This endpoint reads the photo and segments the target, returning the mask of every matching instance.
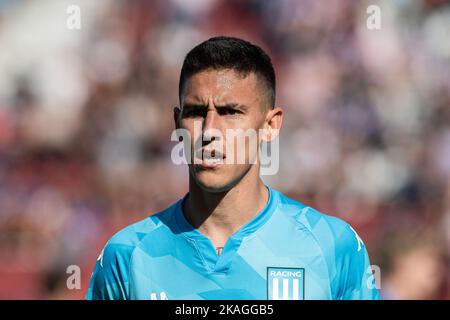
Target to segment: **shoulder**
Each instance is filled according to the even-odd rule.
[[[289,198],[278,192],[278,213],[287,216],[296,227],[295,229],[305,233],[317,244],[317,248],[327,267],[328,276],[330,283],[330,287],[333,299],[378,299],[379,297],[370,267],[370,263],[368,254],[364,244],[354,229],[347,222],[340,218],[323,213],[311,207]]]
[[[127,226],[114,234],[105,245],[98,259],[101,265],[110,264],[110,265],[119,266],[128,264],[134,250],[142,241],[147,236],[158,229],[163,228],[169,224],[172,216],[175,204],[164,210],[151,215],[144,219]]]
[[[301,228],[307,231],[318,243],[324,251],[333,251],[335,255],[341,255],[347,252],[360,251],[364,244],[350,224],[340,218],[321,212],[316,209],[288,197],[278,192],[280,200],[279,203],[279,208],[282,213],[287,215]]]
[[[134,251],[145,237],[168,223],[172,214],[173,205],[165,210],[150,216],[140,221],[130,225],[122,229],[112,236],[106,244],[98,257],[91,279],[90,286],[87,295],[87,299],[127,299],[130,297],[129,286],[129,272],[130,262]]]

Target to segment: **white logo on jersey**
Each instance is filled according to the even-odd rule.
[[[282,293],[281,300],[290,300],[290,298],[289,291],[291,291],[292,295],[292,300],[299,300],[299,290],[298,292],[299,284],[298,279],[280,278],[273,278],[272,281],[272,299],[275,300],[280,300],[279,291],[279,283],[281,279],[282,287]],[[291,286],[291,290],[289,290],[290,289]]]
[[[304,300],[304,268],[291,268],[271,267],[267,267],[267,298],[270,300]]]
[[[97,261],[100,261],[100,266],[103,267],[103,260],[104,248],[103,248],[100,254],[97,259]]]
[[[159,301],[160,300],[168,300],[168,298],[165,292],[163,290],[162,293],[161,291],[159,295],[160,297]],[[157,293],[153,292],[152,292],[150,296],[151,300],[158,300]]]
[[[362,240],[354,229],[350,226],[349,226],[351,230],[352,230],[355,235],[356,239],[358,243],[358,247],[357,251],[359,252],[364,244]]]

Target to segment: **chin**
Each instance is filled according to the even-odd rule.
[[[207,192],[216,193],[225,192],[229,190],[236,184],[234,178],[228,176],[223,173],[207,171],[201,172],[195,172],[192,176],[198,186],[203,190]]]
[[[195,180],[197,184],[202,190],[213,193],[218,193],[227,191],[232,188],[232,184],[231,183],[227,181],[223,181],[222,179],[217,179],[201,177],[196,177]]]
[[[226,172],[227,170],[202,170],[198,171],[194,169],[190,172],[193,179],[199,187],[203,190],[207,192],[216,193],[225,192],[229,190],[238,184],[248,170],[243,170],[243,172],[240,170],[229,170],[234,172]]]

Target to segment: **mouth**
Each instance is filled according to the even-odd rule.
[[[222,153],[216,150],[207,150],[203,149],[202,151],[202,155],[201,162],[198,164],[201,168],[206,169],[210,169],[215,168],[224,163],[226,156]]]

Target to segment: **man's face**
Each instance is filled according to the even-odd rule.
[[[231,188],[251,169],[252,165],[259,166],[257,158],[258,138],[254,141],[256,145],[250,143],[249,133],[258,133],[258,129],[263,129],[268,109],[266,96],[263,92],[264,88],[255,74],[251,73],[244,77],[233,70],[228,69],[224,70],[207,70],[193,75],[186,82],[181,97],[181,110],[176,113],[179,128],[187,129],[191,138],[191,158],[193,163],[189,165],[190,175],[202,189],[211,192],[222,192]],[[237,141],[245,141],[244,149]],[[230,132],[236,136],[229,136]]]

